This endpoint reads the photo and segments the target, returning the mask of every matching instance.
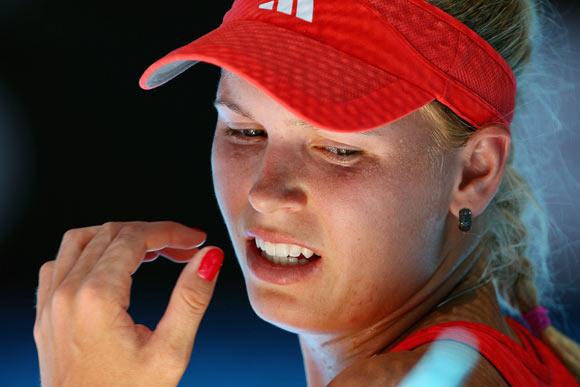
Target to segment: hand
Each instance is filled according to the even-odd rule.
[[[42,387],[81,386],[176,386],[188,366],[195,337],[201,320],[213,295],[216,279],[206,280],[196,273],[202,258],[213,247],[197,248],[207,240],[204,232],[170,221],[154,222],[109,222],[102,225],[69,230],[64,235],[56,259],[43,263],[39,272],[34,338],[38,352]],[[188,262],[183,269],[172,292],[166,311],[153,332],[143,324],[135,324],[127,310],[129,305],[132,276],[142,262],[154,260],[159,255],[167,256],[178,262]],[[202,273],[217,272],[223,261],[223,251],[218,248],[219,254],[213,258],[214,270],[203,264]]]

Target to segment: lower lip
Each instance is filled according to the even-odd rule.
[[[302,265],[281,265],[275,264],[261,255],[261,250],[255,245],[255,240],[246,240],[246,254],[251,272],[258,278],[264,281],[280,285],[286,285],[304,281],[311,277],[320,270],[321,266],[320,262],[322,259],[318,258]]]

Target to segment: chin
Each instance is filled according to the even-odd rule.
[[[311,312],[318,309],[316,307],[300,301],[300,299],[284,292],[278,291],[274,288],[267,288],[261,287],[247,283],[248,297],[252,308],[258,317],[267,322],[279,328],[289,332],[297,334],[306,333],[311,333],[313,329],[311,317],[313,316]]]

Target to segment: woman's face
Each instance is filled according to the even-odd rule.
[[[211,157],[215,193],[243,274],[252,308],[261,318],[288,331],[303,333],[349,331],[366,327],[392,313],[422,287],[438,266],[445,224],[449,211],[454,162],[445,159],[446,168],[429,158],[429,150],[434,148],[429,126],[418,113],[413,113],[393,123],[372,130],[373,136],[365,136],[361,132],[343,133],[314,129],[286,122],[298,118],[250,83],[223,69],[216,98],[234,102],[255,118],[251,119],[217,104],[218,116]],[[301,281],[282,285],[261,280],[249,269],[246,251],[247,229],[261,227],[289,235],[320,252],[319,270]],[[226,136],[226,127],[237,129],[260,129],[258,133],[246,133],[247,138]],[[332,146],[361,152],[341,161]]]

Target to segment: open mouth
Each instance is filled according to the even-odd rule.
[[[258,247],[254,238],[246,239],[246,251],[248,266],[253,276],[261,280],[280,285],[287,285],[307,280],[315,277],[316,273],[320,272],[322,268],[321,262],[322,262],[321,256],[314,254],[307,259],[302,253],[296,257],[282,257],[283,259],[270,255]],[[296,261],[289,259],[296,258]]]
[[[287,285],[316,278],[316,273],[322,272],[322,264],[321,256],[315,254],[308,258],[303,255],[296,257],[292,257],[282,260],[277,257],[272,257],[258,247],[254,238],[250,239],[246,239],[246,251],[248,267],[255,278],[279,285]],[[290,261],[290,258],[296,258],[297,262]]]
[[[253,238],[248,240],[251,248],[256,255],[264,258],[271,263],[278,266],[301,266],[320,259],[321,256],[314,254],[309,257],[304,256],[302,252],[297,256],[286,256],[288,257],[273,256],[269,254],[265,251],[259,248],[256,244],[256,240]]]
[[[323,257],[319,255],[314,253],[310,256],[305,256],[301,250],[299,254],[286,255],[286,257],[268,254],[268,252],[259,248],[256,244],[256,239],[252,238],[246,240],[247,245],[248,249],[252,252],[254,256],[261,257],[263,258],[272,264],[278,266],[300,266],[307,265],[308,263],[316,261]]]
[[[273,254],[273,251],[268,250],[261,248],[257,246],[256,239],[250,239],[250,242],[254,245],[256,253],[257,253],[271,262],[282,266],[305,265],[309,262],[322,258],[311,250],[307,253],[303,250],[298,249],[295,245],[292,249],[288,250],[288,254],[284,255],[279,255]]]

